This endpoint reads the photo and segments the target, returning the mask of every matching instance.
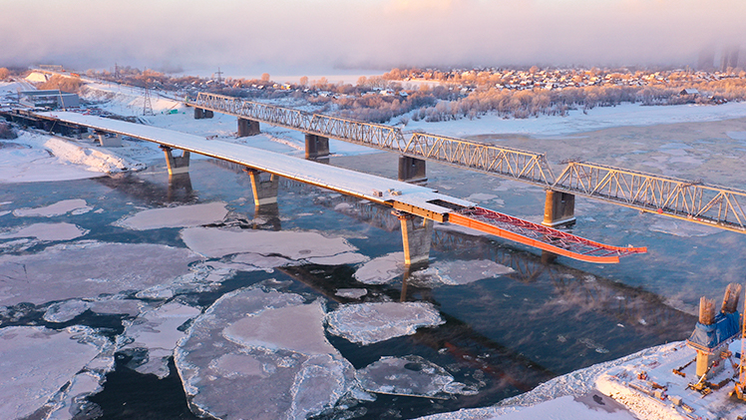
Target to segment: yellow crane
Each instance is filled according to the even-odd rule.
[[[744,309],[741,314],[741,349],[738,368],[738,377],[736,383],[735,381],[734,389],[730,394],[731,396],[734,392],[738,398],[742,400],[746,400],[746,353],[745,355],[746,347],[746,296],[744,299]]]

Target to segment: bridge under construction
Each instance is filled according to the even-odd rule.
[[[238,117],[238,137],[259,134],[261,122],[305,132],[306,158],[317,158],[330,154],[328,139],[341,140],[399,154],[399,181],[415,182],[426,179],[426,162],[431,161],[489,174],[537,186],[546,190],[546,198],[543,225],[553,227],[574,222],[574,210],[575,196],[582,196],[686,221],[746,234],[746,192],[730,188],[708,185],[701,181],[683,180],[603,165],[574,161],[568,162],[559,176],[555,176],[544,154],[419,132],[405,133],[396,127],[362,122],[244,100],[239,98],[202,92],[193,100],[187,101],[187,105],[194,107],[194,118],[210,118],[215,111]]]
[[[593,263],[616,263],[623,256],[646,252],[646,248],[620,247],[602,244],[545,226],[479,207],[475,203],[441,194],[432,189],[415,184],[352,171],[309,160],[300,159],[252,147],[134,123],[68,112],[34,113],[35,117],[72,127],[90,129],[97,133],[102,143],[114,145],[122,140],[105,136],[111,134],[143,140],[159,144],[164,151],[170,176],[188,172],[190,153],[196,153],[236,164],[245,167],[251,179],[255,205],[259,208],[277,203],[279,176],[391,207],[401,222],[405,264],[416,264],[428,260],[434,221],[463,226],[566,257]],[[174,149],[183,151],[180,156],[173,154]]]

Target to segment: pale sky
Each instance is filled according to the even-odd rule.
[[[229,73],[318,74],[338,68],[384,69],[415,66],[598,65],[683,65],[696,63],[699,53],[709,46],[716,48],[742,46],[746,55],[746,0],[222,0],[0,0],[0,67],[39,64],[62,64],[72,69],[113,68],[114,63],[165,70],[226,69]]]

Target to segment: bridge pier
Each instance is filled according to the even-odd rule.
[[[189,172],[174,175],[169,175],[167,194],[167,202],[177,202],[184,203],[189,202],[193,197],[193,191]]]
[[[200,119],[213,118],[214,114],[213,110],[208,110],[200,108],[195,107],[194,110],[194,119]]]
[[[250,168],[246,168],[245,171],[249,173],[251,181],[252,188],[255,206],[259,207],[277,203],[277,199],[279,183],[279,176],[265,172],[258,171]]]
[[[187,174],[189,170],[189,166],[190,152],[186,151],[182,151],[182,156],[173,156],[172,148],[165,146],[159,146],[164,151],[168,170],[169,176],[172,176],[182,174]]]
[[[574,224],[576,220],[574,214],[575,195],[567,193],[547,190],[546,195],[544,214],[542,225],[552,227]]]
[[[329,138],[307,133],[305,135],[305,159],[314,159],[328,157],[330,153],[329,146]]]
[[[103,147],[122,147],[121,135],[117,134],[115,136],[111,137],[106,136],[107,133],[102,131],[95,131],[94,134],[98,136],[99,143]]]
[[[260,134],[260,125],[258,121],[251,120],[243,118],[238,118],[238,123],[237,138],[252,136]]]
[[[412,183],[423,183],[427,181],[426,172],[426,161],[424,160],[406,156],[399,156],[398,167],[398,180],[400,181]]]
[[[409,265],[427,262],[429,258],[429,253],[432,240],[433,224],[432,220],[404,213],[397,214],[401,224],[404,251],[405,257],[405,265]]]

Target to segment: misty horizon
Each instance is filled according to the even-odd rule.
[[[23,67],[41,63],[58,64],[77,69],[111,69],[115,64],[150,68],[165,72],[190,73],[222,70],[226,76],[238,77],[264,73],[289,75],[384,71],[395,67],[452,68],[529,66],[680,67],[697,64],[703,56],[716,58],[722,51],[741,48],[746,36],[746,26],[738,22],[746,13],[746,3],[734,0],[717,0],[704,3],[692,0],[563,0],[500,1],[462,0],[373,0],[362,2],[312,0],[299,3],[288,0],[253,2],[226,1],[208,6],[191,2],[161,1],[156,3],[137,0],[125,3],[83,0],[64,0],[51,3],[7,2],[0,4],[0,13],[8,18],[0,28],[0,37],[8,41],[0,52],[0,67]]]

